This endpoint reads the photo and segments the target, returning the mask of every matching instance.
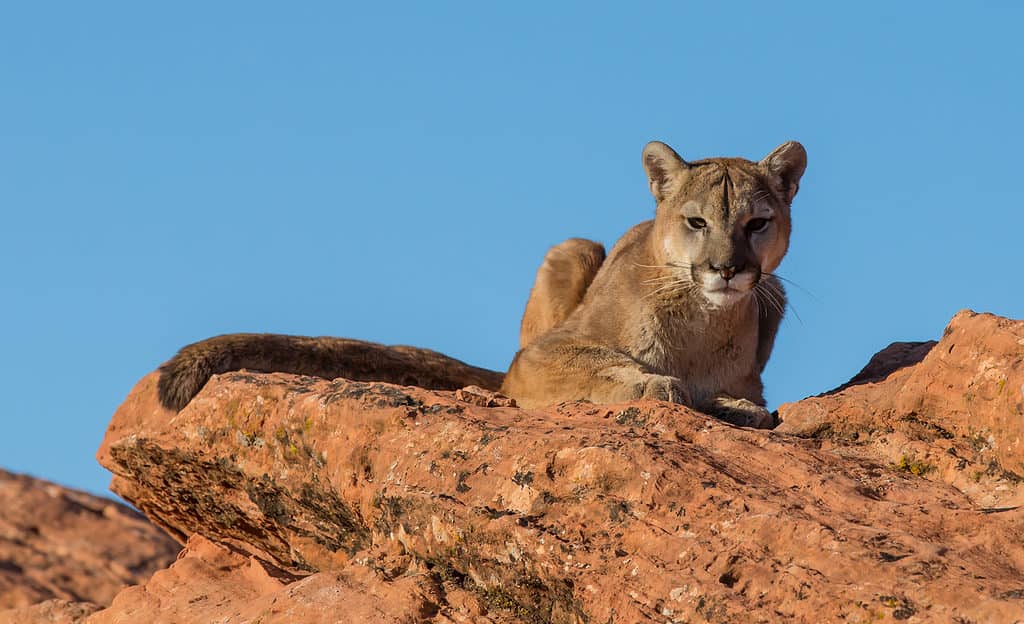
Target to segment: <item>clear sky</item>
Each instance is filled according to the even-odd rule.
[[[520,313],[545,248],[572,235],[613,243],[628,227],[654,214],[639,156],[648,139],[665,140],[687,159],[728,154],[758,159],[789,138],[805,144],[810,162],[794,205],[795,234],[780,273],[799,284],[765,376],[770,406],[829,389],[854,375],[873,353],[892,341],[936,338],[955,311],[967,308],[1024,318],[1020,143],[1024,127],[1024,4],[1008,2],[572,3],[112,2],[20,2],[0,8],[0,382],[3,394],[0,466],[103,492],[109,477],[92,459],[110,416],[136,380],[191,341],[226,332],[253,331],[345,336],[434,348],[479,365],[504,370],[515,351]]]

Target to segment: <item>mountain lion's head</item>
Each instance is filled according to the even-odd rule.
[[[688,163],[663,142],[651,142],[643,150],[643,160],[651,191],[657,201],[655,228],[660,264],[671,268],[681,287],[699,292],[715,306],[731,305],[750,294],[763,277],[776,269],[787,250],[791,228],[790,207],[806,165],[806,152],[799,143],[790,141],[781,145],[759,162],[736,158],[714,158]]]

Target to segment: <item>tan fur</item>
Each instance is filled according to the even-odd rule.
[[[589,240],[573,238],[551,248],[546,255],[538,272],[523,315],[520,334],[520,349],[524,347],[537,337],[564,321],[580,303],[605,258],[605,251],[603,245]]]
[[[802,146],[792,142],[783,145],[759,163],[733,158],[717,158],[688,164],[666,145],[652,142],[644,150],[644,163],[657,206],[655,219],[635,226],[616,244],[591,283],[581,303],[564,320],[539,337],[524,332],[520,340],[524,347],[515,357],[501,389],[526,407],[576,400],[607,402],[649,397],[685,403],[743,425],[768,426],[772,419],[765,408],[760,375],[766,363],[784,310],[785,298],[781,284],[772,274],[786,252],[791,228],[789,208],[807,160]],[[562,310],[578,295],[572,290],[564,302],[533,301],[539,292],[558,299],[561,291],[534,289],[532,306]],[[758,218],[771,218],[763,232],[752,232]],[[695,230],[689,219],[702,219],[706,226]],[[542,267],[537,279],[553,280]],[[715,290],[735,284],[733,291]]]
[[[655,219],[636,225],[619,240],[607,258],[600,243],[573,238],[550,249],[539,271],[521,323],[520,348],[507,375],[471,366],[428,349],[392,347],[341,338],[246,334],[220,336],[189,345],[162,366],[158,392],[164,406],[177,410],[185,406],[213,374],[240,369],[391,382],[437,389],[453,389],[468,385],[501,390],[527,408],[574,400],[612,402],[647,397],[687,404],[742,425],[769,426],[772,419],[765,409],[760,376],[770,354],[785,305],[784,289],[772,273],[786,252],[791,228],[789,208],[807,160],[801,145],[787,142],[758,163],[736,158],[719,158],[687,163],[665,144],[654,142],[645,147],[643,161],[657,206]],[[763,231],[750,231],[760,218],[771,218]],[[695,230],[692,219],[702,219],[705,225]]]

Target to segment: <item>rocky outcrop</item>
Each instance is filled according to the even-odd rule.
[[[50,599],[31,605],[0,610],[0,624],[77,624],[81,622],[91,614],[103,608],[91,602],[77,602],[60,599]]]
[[[0,470],[0,624],[22,624],[28,622],[72,623],[80,621],[103,606],[109,605],[116,594],[127,586],[143,582],[155,572],[169,565],[181,547],[139,513],[120,503],[66,488],[22,474]]]
[[[120,624],[129,613],[134,621],[181,622],[258,622],[262,624],[316,624],[363,623],[396,624],[426,620],[437,615],[437,590],[428,575],[421,574],[386,580],[371,567],[354,563],[340,569],[316,573],[300,579],[286,574],[261,560],[194,535],[179,559],[168,569],[157,573],[144,585],[126,590],[117,596],[110,608],[100,612],[87,621],[91,624]]]
[[[1024,479],[1024,322],[964,310],[953,318],[938,343],[896,343],[879,353],[851,382],[829,393],[780,406],[779,413],[782,422],[776,431],[818,440],[824,449],[890,465],[927,478],[952,484],[981,508],[1011,507],[1024,504],[1020,485]]]
[[[172,562],[180,547],[138,513],[116,502],[59,486],[49,482],[0,470],[0,609],[29,607],[44,601],[52,601],[33,608],[34,612],[54,614],[62,611],[68,602],[109,604],[116,593],[127,586],[145,581],[153,572]],[[79,605],[71,610],[81,616],[91,611],[87,606]]]
[[[115,475],[111,487],[187,546],[179,560],[144,583],[120,592],[108,609],[54,602],[23,610],[19,622],[65,621],[256,622],[756,622],[797,621],[1015,622],[1024,615],[1024,511],[1020,440],[1024,426],[1024,322],[964,312],[955,317],[939,343],[897,343],[880,353],[858,376],[834,392],[780,407],[781,426],[773,432],[736,428],[683,407],[650,401],[616,405],[566,404],[542,410],[521,410],[485,391],[435,392],[386,384],[238,372],[216,376],[180,414],[167,411],[157,402],[155,374],[141,380],[114,416],[98,457]]]
[[[344,621],[526,622],[853,621],[876,620],[1010,622],[1024,613],[1024,513],[1019,472],[1024,372],[1024,323],[961,312],[937,345],[897,345],[885,351],[852,386],[781,408],[779,431],[739,429],[679,406],[649,401],[618,405],[567,404],[543,410],[525,410],[480,400],[480,391],[460,394],[381,384],[240,372],[216,376],[182,413],[166,412],[156,400],[156,375],[141,380],[112,421],[98,459],[115,473],[112,487],[175,537],[190,540],[186,556],[139,588],[127,590],[89,622],[116,621],[119,613],[154,614],[172,602],[181,622],[231,617],[233,621],[319,621],[328,612]]]

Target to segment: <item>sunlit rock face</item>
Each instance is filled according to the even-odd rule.
[[[85,616],[89,622],[152,621],[168,610],[180,621],[340,622],[612,622],[867,621],[881,620],[1011,622],[1024,611],[1024,513],[1021,509],[1024,323],[966,312],[956,315],[939,342],[891,345],[839,391],[781,406],[779,427],[774,432],[734,427],[684,407],[651,401],[614,405],[576,403],[526,410],[470,392],[436,392],[396,385],[241,372],[216,376],[180,414],[167,411],[157,403],[155,373],[141,380],[114,416],[99,452],[99,460],[116,474],[111,487],[188,546],[182,558],[141,585],[119,593],[110,608]]]

